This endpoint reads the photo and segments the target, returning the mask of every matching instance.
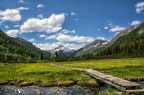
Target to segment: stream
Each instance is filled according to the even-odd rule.
[[[30,86],[26,87],[10,86],[0,86],[0,95],[93,95],[93,92],[89,89],[85,87],[78,87],[80,86],[74,87],[62,87],[64,88],[56,87],[46,87]]]
[[[98,95],[98,92],[94,92],[90,89],[87,87],[74,86],[70,87],[46,87],[32,86],[22,87],[16,86],[6,85],[2,85],[4,86],[0,86],[0,95]],[[111,87],[111,86],[107,84],[104,84],[100,86],[100,91],[104,91]],[[144,82],[139,82],[140,85],[141,83],[141,88],[144,88]],[[96,89],[95,87],[94,89]]]

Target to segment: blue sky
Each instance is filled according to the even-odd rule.
[[[13,37],[20,37],[27,40],[31,42],[38,47],[44,50],[50,50],[60,45],[64,45],[66,47],[75,48],[73,49],[78,49],[95,40],[96,39],[105,39],[110,40],[117,33],[131,26],[136,26],[140,24],[140,23],[144,21],[144,0],[0,0],[0,28],[10,36]]]

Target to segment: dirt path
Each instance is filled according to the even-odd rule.
[[[52,63],[50,63],[50,65],[57,66],[58,67],[71,69],[82,71],[92,70],[92,69],[80,68],[76,68],[64,66],[57,65]]]

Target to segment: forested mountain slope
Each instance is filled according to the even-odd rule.
[[[103,48],[108,47],[114,44],[117,39],[125,35],[126,35],[136,28],[137,27],[133,26],[129,28],[128,28],[125,30],[120,32],[113,37],[108,43],[103,46]]]
[[[13,38],[6,35],[8,34],[5,34],[1,29],[0,32],[0,60],[1,62],[10,61],[23,61],[31,59],[43,59],[48,58],[50,54],[48,53],[50,52],[43,51],[36,47],[31,43],[23,39],[19,38]]]
[[[87,54],[95,52],[94,51],[99,49],[105,45],[108,41],[107,40],[97,39],[96,40],[82,48],[81,50],[77,52],[75,56],[81,56]]]
[[[131,29],[131,31],[129,31],[129,33],[120,37],[110,46],[104,48],[100,50],[94,52],[93,54],[95,57],[98,56],[103,56],[108,57],[108,55],[115,57],[144,57],[144,23],[142,23],[142,24],[138,26],[135,28]]]

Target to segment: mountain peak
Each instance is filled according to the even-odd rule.
[[[64,48],[64,46],[62,45],[57,46],[59,47],[55,47],[58,48]]]
[[[53,52],[64,51],[67,52],[65,51],[70,51],[75,50],[73,48],[62,46],[64,45],[59,45],[59,46],[50,51],[51,52]]]
[[[59,45],[59,46],[50,51],[51,52],[57,52],[59,56],[74,56],[77,52],[79,50],[76,50],[70,47],[62,46],[64,45]]]
[[[91,53],[105,45],[108,41],[106,40],[101,39],[97,39],[94,41],[82,48],[83,49],[79,51],[75,56],[78,56],[86,54]]]
[[[108,41],[107,40],[97,39],[96,40],[89,44],[90,45],[85,46],[85,48],[90,47],[97,47],[107,43]]]

